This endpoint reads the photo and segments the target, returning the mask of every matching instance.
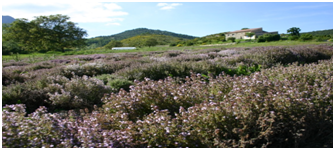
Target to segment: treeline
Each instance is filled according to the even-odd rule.
[[[329,29],[327,30],[323,30],[317,31],[307,32],[301,33],[304,34],[310,34],[314,36],[326,36],[333,35],[333,29]]]
[[[328,40],[333,38],[333,29],[331,29],[327,30],[315,31],[302,33],[302,35],[306,34],[310,36],[310,35],[314,37],[313,38],[317,41],[323,41]]]

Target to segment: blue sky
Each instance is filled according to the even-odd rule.
[[[8,15],[17,18],[25,18],[32,20],[36,16],[58,14],[68,15],[74,23],[78,23],[79,27],[85,29],[90,37],[116,34],[128,30],[139,28],[157,29],[200,37],[212,34],[223,32],[239,30],[243,28],[255,28],[262,27],[266,31],[277,31],[280,33],[286,33],[287,29],[294,27],[298,27],[304,32],[329,29],[333,29],[333,2],[235,2],[115,2],[81,1],[80,5],[77,1],[20,1],[10,0],[12,1],[2,2],[2,15]]]

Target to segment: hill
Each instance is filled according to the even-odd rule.
[[[150,29],[144,28],[138,28],[136,29],[128,30],[120,33],[108,36],[101,36],[93,38],[87,39],[87,44],[90,45],[94,45],[94,47],[101,47],[107,44],[112,40],[121,41],[121,40],[129,38],[140,35],[146,35],[151,34],[160,35],[164,35],[179,38],[182,40],[185,39],[193,39],[197,37],[193,36],[189,36],[189,35],[175,33],[167,31],[157,30]]]
[[[320,30],[318,31],[304,32],[300,34],[307,34],[307,33],[312,35],[315,36],[322,36],[329,35],[333,35],[333,29],[330,29],[326,30]]]
[[[10,16],[2,16],[2,23],[12,23],[12,22],[16,20],[12,17]]]

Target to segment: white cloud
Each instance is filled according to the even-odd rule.
[[[122,7],[114,3],[108,2],[92,2],[86,1],[82,2],[74,1],[62,1],[58,2],[52,1],[41,1],[35,2],[25,1],[15,2],[7,1],[2,4],[2,15],[9,15],[15,18],[26,18],[30,20],[34,19],[35,16],[39,16],[43,15],[45,16],[58,14],[67,15],[69,16],[71,21],[78,23],[101,22],[109,24],[115,24],[125,19],[120,17],[128,15],[128,12],[122,11]]]
[[[157,6],[162,8],[159,9],[164,10],[169,10],[173,9],[178,6],[183,5],[180,3],[174,3],[170,4],[166,3],[158,3]]]
[[[168,5],[167,3],[159,3],[156,5],[160,7]]]
[[[113,25],[116,26],[120,26],[122,24],[118,23],[108,23],[104,25],[109,26]]]

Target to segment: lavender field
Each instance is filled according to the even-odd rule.
[[[68,148],[79,147],[86,148],[90,147],[99,148],[115,147],[120,148],[161,148],[165,147],[224,148],[229,147],[244,148],[259,147],[272,148],[285,148],[289,147],[310,148],[333,147],[333,44],[322,44],[320,45],[286,46],[273,46],[244,48],[220,48],[193,50],[180,50],[82,55],[64,56],[48,60],[39,60],[32,62],[27,60],[3,62],[2,81],[2,147],[6,148],[25,147],[51,147]]]

